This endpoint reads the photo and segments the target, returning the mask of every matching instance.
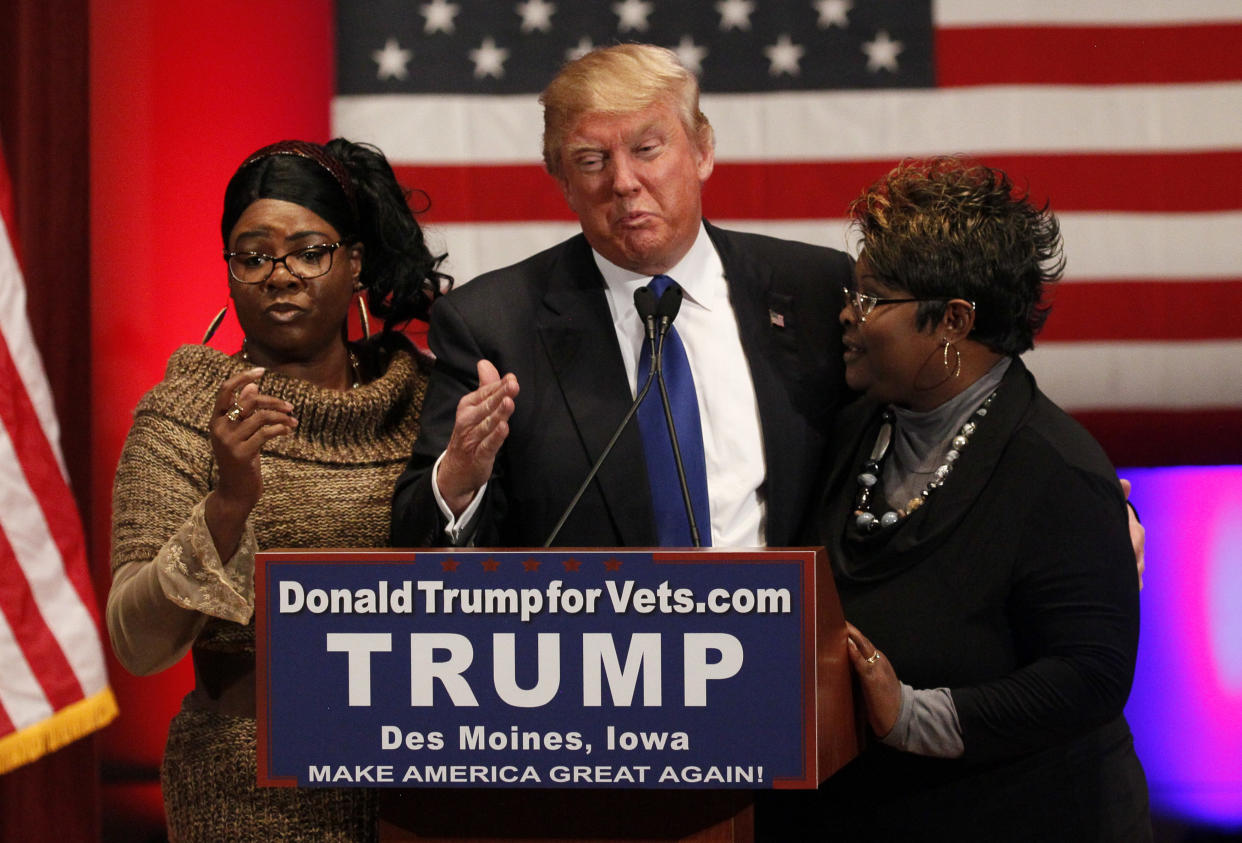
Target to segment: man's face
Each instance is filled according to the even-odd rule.
[[[582,115],[570,129],[561,152],[562,175],[559,181],[568,204],[577,215],[586,238],[595,250],[617,266],[648,275],[664,273],[686,254],[695,240],[701,219],[701,187],[713,171],[714,155],[709,143],[701,146],[686,133],[672,102],[664,102],[624,116],[593,112]]]

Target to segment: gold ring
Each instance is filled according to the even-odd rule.
[[[869,664],[874,664],[880,659],[881,655],[880,651],[877,648],[870,657],[863,660]]]
[[[224,415],[231,422],[237,423],[241,419],[242,413],[241,408],[235,401],[232,406]]]

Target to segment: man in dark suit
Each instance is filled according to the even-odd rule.
[[[717,547],[791,544],[805,508],[833,417],[844,396],[837,317],[841,287],[851,278],[849,257],[833,250],[716,228],[702,219],[701,190],[714,165],[712,128],[698,108],[698,84],[668,50],[644,45],[621,45],[596,51],[566,66],[540,98],[545,108],[544,161],[580,220],[582,233],[521,263],[483,275],[441,299],[433,310],[429,342],[437,360],[422,412],[421,434],[394,496],[392,538],[394,546],[437,546],[454,543],[494,546],[541,546],[634,398],[642,326],[632,303],[633,291],[661,273],[671,275],[686,292],[677,324],[694,377],[702,417],[712,541]],[[631,424],[556,539],[564,546],[658,545],[642,440]]]

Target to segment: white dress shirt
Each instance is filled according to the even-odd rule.
[[[704,441],[713,546],[725,548],[764,546],[766,510],[759,491],[766,475],[759,413],[750,371],[741,343],[739,327],[729,300],[722,262],[703,226],[688,254],[665,274],[681,285],[685,295],[674,325],[683,343],[695,383]],[[638,363],[644,338],[643,327],[633,303],[634,291],[652,279],[614,265],[595,252],[595,260],[605,281],[607,298],[632,393],[636,392]],[[654,388],[646,400],[660,400]]]

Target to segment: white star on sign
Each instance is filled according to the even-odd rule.
[[[647,18],[653,11],[652,4],[643,0],[623,0],[623,2],[612,4],[612,10],[619,18],[618,29],[623,32],[632,30],[641,31],[647,31],[649,27]]]
[[[709,52],[705,47],[696,46],[691,35],[683,35],[677,47],[672,48],[677,55],[679,62],[688,70],[697,75],[702,75],[702,61]]]
[[[722,0],[714,5],[721,18],[720,25],[721,30],[737,29],[742,30],[751,30],[750,17],[754,10],[754,3],[749,0]]]
[[[544,0],[526,0],[517,4],[516,11],[522,18],[521,31],[525,33],[536,31],[547,32],[551,30],[551,16],[556,12],[556,6]]]
[[[509,50],[497,46],[493,38],[486,37],[479,48],[468,51],[469,58],[475,63],[474,78],[481,78],[491,76],[498,79],[503,77],[504,71],[503,64],[509,56]]]
[[[579,41],[577,45],[569,49],[565,53],[566,61],[573,61],[584,56],[595,48],[591,39],[587,36],[583,36]]]
[[[378,80],[392,79],[405,80],[408,76],[407,65],[413,55],[412,51],[400,47],[398,41],[394,38],[388,38],[382,50],[376,50],[370,54],[378,66],[377,75]]]
[[[838,26],[844,29],[848,27],[848,13],[852,10],[853,3],[849,0],[816,0],[814,6],[819,14],[818,27],[822,29]]]
[[[795,76],[800,74],[800,61],[805,52],[805,47],[792,43],[789,35],[782,34],[776,44],[764,48],[764,52],[770,62],[769,74],[773,76],[784,74]]]
[[[867,69],[872,72],[878,72],[883,69],[895,73],[898,69],[897,57],[904,49],[904,45],[899,41],[893,41],[885,30],[879,30],[874,40],[863,44],[862,51],[868,56]]]
[[[420,12],[426,19],[424,29],[425,33],[443,32],[449,34],[455,31],[454,18],[459,12],[460,8],[457,4],[449,3],[445,0],[433,0],[428,4],[423,4],[420,8]]]

